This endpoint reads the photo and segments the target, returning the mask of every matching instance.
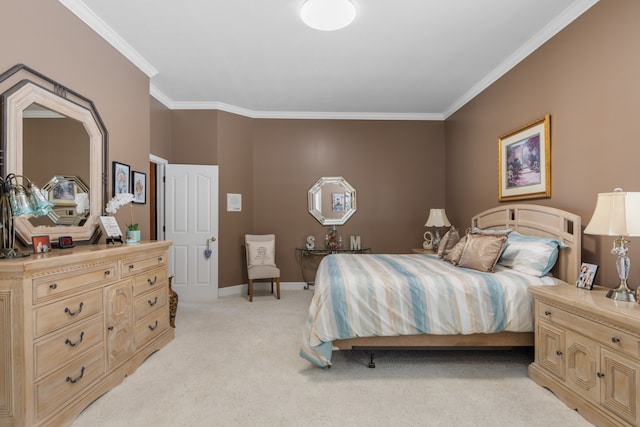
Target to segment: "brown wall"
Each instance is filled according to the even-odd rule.
[[[466,225],[473,214],[497,204],[497,137],[547,114],[551,114],[551,133],[552,197],[534,202],[571,211],[581,215],[584,228],[590,219],[594,209],[597,193],[612,191],[617,186],[629,191],[640,191],[638,164],[640,153],[635,126],[640,116],[640,29],[636,22],[640,14],[640,2],[633,0],[602,0],[591,9],[452,116],[446,122],[446,208],[453,222]],[[600,268],[596,281],[609,286],[617,286],[614,256],[609,253],[614,238],[583,235],[583,261],[599,264]],[[635,288],[640,278],[640,239],[631,237],[630,252],[631,263],[630,286]]]
[[[130,165],[133,170],[146,172],[148,168],[149,150],[149,78],[57,1],[24,0],[17,2],[2,2],[3,23],[0,27],[0,72],[6,70],[19,63],[25,64],[92,100],[95,104],[109,132],[109,161],[116,160]],[[135,220],[141,224],[142,238],[148,238],[148,222],[147,205],[134,205]],[[122,211],[117,216],[122,228],[127,222],[127,212]]]

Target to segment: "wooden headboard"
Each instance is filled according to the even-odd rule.
[[[543,237],[556,238],[568,247],[560,250],[558,260],[552,272],[554,276],[571,284],[575,284],[581,263],[581,217],[577,215],[558,209],[544,206],[529,204],[510,204],[496,207],[482,212],[474,216],[471,222],[472,226],[484,229],[502,229],[509,228],[522,234]]]

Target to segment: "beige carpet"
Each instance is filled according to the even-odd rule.
[[[242,296],[224,296],[211,305],[181,304],[178,309],[176,337],[169,345],[149,358],[133,376],[89,406],[76,420],[73,427],[118,426],[491,426],[585,426],[589,424],[550,393],[527,379],[526,371],[532,355],[527,351],[503,352],[377,352],[375,369],[367,368],[368,357],[366,352],[334,352],[332,369],[325,370],[314,367],[297,355],[303,326],[312,291],[283,291],[281,301],[259,291],[251,304]]]

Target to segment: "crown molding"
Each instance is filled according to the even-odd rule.
[[[80,0],[57,0],[73,13],[81,20],[116,49],[150,78],[158,74],[158,70],[154,67],[130,45]]]
[[[475,85],[460,98],[457,100],[442,114],[445,119],[454,113],[504,75],[524,59],[589,9],[600,0],[576,0],[575,2],[537,33],[503,62]]]

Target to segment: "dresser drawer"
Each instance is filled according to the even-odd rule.
[[[34,344],[35,377],[38,378],[60,367],[65,363],[83,354],[96,345],[104,342],[104,321],[102,315],[97,315],[87,320],[66,328],[39,341]]]
[[[165,305],[162,309],[156,310],[142,320],[136,323],[136,346],[138,350],[155,337],[168,328],[169,320],[169,314]]]
[[[35,384],[36,416],[37,420],[40,420],[78,396],[81,392],[101,377],[105,373],[104,350],[104,346],[98,346],[82,357],[47,376],[42,380]]]
[[[63,296],[84,287],[100,286],[116,280],[116,264],[108,264],[101,266],[96,266],[78,271],[38,278],[33,280],[33,303],[37,304],[53,297]]]
[[[156,289],[161,288],[166,292],[168,292],[168,276],[166,267],[149,271],[134,277],[134,295],[137,296],[145,292]]]
[[[161,287],[152,292],[138,296],[135,300],[135,307],[134,309],[136,321],[143,319],[147,315],[165,305],[168,298],[168,293],[166,287]]]
[[[554,307],[541,302],[538,304],[538,315],[540,319],[543,319],[553,324],[559,325],[578,332],[583,331],[589,331],[589,337],[603,344],[627,354],[636,357],[640,356],[640,338],[634,336],[619,330],[613,326],[604,325],[580,316],[569,313],[560,308]]]
[[[34,333],[37,338],[45,334],[87,318],[103,311],[103,292],[101,288],[96,290],[72,297],[37,308],[34,312]]]
[[[160,252],[156,251],[156,252],[141,254],[135,257],[122,261],[122,277],[129,277],[145,271],[159,267],[167,267],[167,257],[164,251]]]

